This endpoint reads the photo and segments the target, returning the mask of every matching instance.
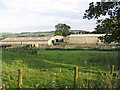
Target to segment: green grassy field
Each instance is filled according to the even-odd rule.
[[[119,55],[120,51],[107,51],[87,50],[39,50],[38,49],[37,54],[31,54],[27,53],[23,50],[24,51],[19,51],[19,49],[14,50],[10,49],[4,49],[2,53],[2,57],[3,75],[3,79],[2,77],[3,83],[4,83],[11,88],[16,88],[19,86],[17,85],[18,79],[18,70],[19,68],[23,68],[23,87],[26,88],[40,88],[44,87],[51,88],[58,87],[63,88],[67,85],[69,87],[73,88],[74,86],[74,72],[73,68],[74,66],[78,66],[79,68],[79,78],[77,87],[84,88],[92,88],[96,87],[100,88],[104,88],[109,87],[107,88],[115,87],[119,87],[120,85],[120,83],[118,83],[118,76],[120,79],[120,71],[118,65],[120,65],[119,60],[120,56]],[[115,65],[115,76],[113,80],[113,77],[108,73],[110,73],[110,65]],[[107,73],[104,76],[103,72]],[[62,71],[60,73],[60,67]],[[98,72],[101,74],[95,74],[98,73]],[[92,73],[92,72],[96,72],[96,73]]]

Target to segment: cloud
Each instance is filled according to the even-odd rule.
[[[83,22],[85,23],[83,19],[82,19],[85,9],[87,9],[89,4],[87,0],[83,1],[79,0],[43,0],[1,0],[0,3],[0,23],[0,31],[1,33],[4,29],[5,30],[9,31],[8,30],[12,32],[19,32],[24,30],[28,30],[32,31],[37,30],[53,30],[55,25],[59,23],[63,23],[70,24],[73,29],[81,29],[81,27],[85,26],[84,28],[87,29],[90,24],[91,25],[94,26],[93,21],[90,21],[90,23],[86,23],[86,26],[81,22]],[[93,27],[90,28],[93,30]],[[89,24],[88,27],[87,24],[88,24]]]
[[[9,9],[17,11],[28,11],[33,12],[31,11],[36,12],[48,12],[48,10],[52,10],[55,11],[53,10],[57,11],[55,10],[63,11],[63,10],[68,12],[70,11],[74,12],[78,11],[77,8],[78,10],[79,0],[73,0],[75,1],[71,0],[65,0],[67,1],[63,0],[54,0],[56,1],[50,0],[2,0],[3,4]]]

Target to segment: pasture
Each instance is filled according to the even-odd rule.
[[[120,54],[119,56],[120,51],[111,50],[113,51],[107,50],[109,51],[99,50],[45,50],[41,49],[37,50],[37,53],[33,54],[26,52],[31,50],[25,49],[27,50],[19,50],[22,48],[13,49],[15,48],[12,48],[8,49],[3,49],[2,54],[2,72],[3,70],[2,77],[2,83],[7,85],[8,87],[12,88],[16,88],[18,87],[17,82],[18,84],[18,69],[23,68],[23,88],[63,88],[67,85],[70,89],[71,88],[75,87],[73,86],[74,78],[73,80],[74,74],[73,67],[78,65],[79,69],[79,77],[77,85],[78,88],[118,88],[120,85],[119,80],[120,82],[120,60],[119,62]],[[111,65],[115,65],[114,77],[110,75],[110,67]],[[96,73],[92,73],[92,72],[96,72]],[[97,73],[101,73],[99,74],[95,74]]]

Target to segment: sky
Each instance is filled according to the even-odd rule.
[[[89,5],[89,3],[93,1],[93,0],[0,0],[0,32],[10,32],[14,33],[27,32],[31,32],[50,31],[54,31],[55,29],[55,25],[57,25],[59,23],[64,23],[70,26],[71,28],[71,30],[79,30],[94,31],[94,29],[96,25],[96,20],[94,19],[91,20],[83,19],[83,15],[84,15],[86,9],[88,9]],[[101,1],[99,0],[94,0],[94,3],[96,1]]]

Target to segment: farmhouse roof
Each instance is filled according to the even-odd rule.
[[[105,34],[72,34],[67,37],[96,37],[105,36]]]
[[[47,41],[52,37],[48,36],[45,36],[47,37],[22,37],[10,38],[6,38],[0,41],[6,42],[13,41]]]

